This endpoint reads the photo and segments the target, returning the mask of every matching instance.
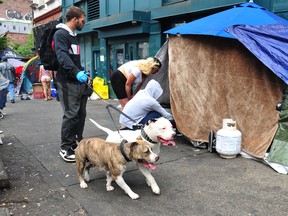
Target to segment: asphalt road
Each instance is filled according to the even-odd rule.
[[[7,102],[6,117],[0,120],[0,130],[4,131],[4,144],[0,146],[0,155],[9,177],[11,185],[10,189],[2,190],[0,194],[0,215],[26,215],[54,215],[58,216],[69,215],[101,215],[130,216],[165,215],[170,216],[181,215],[250,216],[254,215],[265,216],[277,215],[278,216],[287,215],[288,209],[288,191],[287,176],[276,172],[262,163],[240,157],[233,159],[223,159],[216,153],[210,153],[205,149],[194,148],[184,137],[176,137],[177,147],[162,146],[159,160],[153,174],[161,190],[161,195],[154,195],[151,190],[146,184],[143,176],[132,161],[123,177],[133,191],[140,195],[140,199],[132,200],[114,182],[115,190],[111,192],[106,191],[105,173],[95,169],[91,170],[92,177],[87,189],[81,189],[76,174],[76,168],[75,163],[67,163],[62,160],[58,152],[60,145],[60,129],[62,114],[60,105],[56,100],[48,101],[41,99],[22,101],[17,98],[15,105]],[[87,106],[88,118],[92,118],[104,126],[114,129],[113,123],[105,107],[107,102],[117,106],[118,102],[113,100],[105,101],[99,100],[95,101],[89,101]],[[98,137],[105,138],[105,134],[87,120],[85,128],[84,137]],[[113,119],[117,122],[119,114],[112,110]]]

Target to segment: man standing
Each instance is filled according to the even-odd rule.
[[[5,78],[9,80],[8,90],[10,95],[10,99],[11,103],[15,103],[15,94],[14,83],[16,80],[16,72],[14,66],[7,62],[7,58],[5,55],[1,57],[2,63],[0,63],[0,71]]]
[[[89,89],[85,83],[88,81],[88,77],[85,73],[81,65],[80,58],[80,46],[77,37],[76,30],[80,31],[85,26],[85,13],[80,8],[73,6],[66,11],[66,24],[59,24],[56,26],[57,30],[54,35],[54,47],[59,65],[56,77],[56,84],[57,82],[59,100],[64,113],[62,120],[61,135],[61,139],[60,156],[67,162],[75,162],[75,156],[74,152],[77,146],[76,141],[83,139],[83,133],[86,115],[86,106],[89,94]]]

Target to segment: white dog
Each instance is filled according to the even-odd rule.
[[[113,131],[96,123],[93,119],[89,119],[94,125],[108,134],[106,141],[111,142],[120,143],[123,138],[129,142],[135,142],[139,136],[144,140],[150,144],[152,151],[159,156],[161,143],[164,145],[171,145],[175,146],[176,145],[174,140],[175,132],[171,123],[168,119],[162,117],[154,121],[150,121],[141,129],[133,131],[134,130],[125,130]],[[144,165],[140,163],[137,163],[138,169],[142,172],[146,179],[148,186],[151,186],[152,191],[156,194],[160,194],[160,189],[151,173],[151,169],[155,169],[156,167],[154,164]]]

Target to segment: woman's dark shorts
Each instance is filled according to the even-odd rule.
[[[122,99],[127,98],[127,96],[125,88],[126,80],[127,80],[125,76],[118,70],[114,72],[111,77],[111,83],[113,90],[116,95],[118,99]]]

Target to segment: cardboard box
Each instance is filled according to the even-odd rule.
[[[42,84],[40,83],[35,83],[31,86],[33,87],[33,92],[42,92],[43,91],[42,86]]]

